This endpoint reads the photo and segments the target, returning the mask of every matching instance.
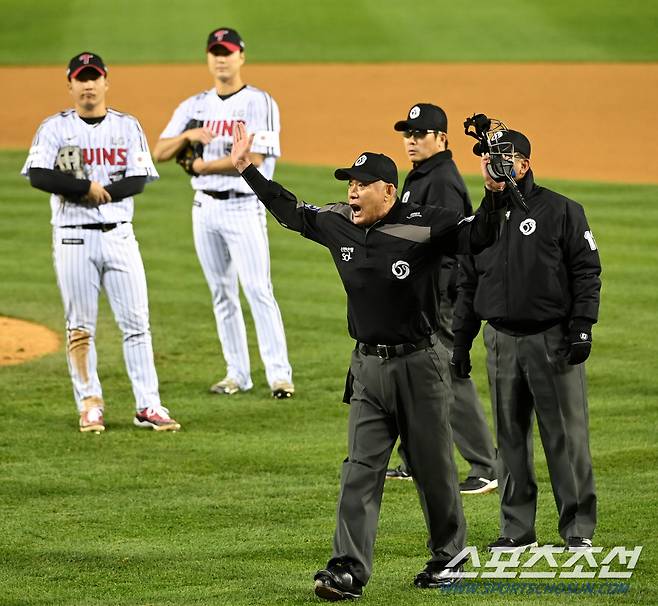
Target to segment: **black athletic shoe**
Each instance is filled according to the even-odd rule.
[[[459,484],[460,492],[462,494],[487,494],[497,489],[498,483],[497,479],[489,479],[480,477],[470,476]]]
[[[412,475],[407,472],[407,471],[403,469],[402,465],[400,465],[395,468],[391,469],[387,469],[386,475],[386,479],[407,480],[413,480]]]
[[[361,598],[363,590],[363,584],[357,579],[353,575],[348,565],[339,561],[316,573],[314,577],[315,584],[314,589],[316,596],[322,599],[330,601],[335,601]]]
[[[567,538],[566,546],[567,546],[569,552],[577,552],[585,550],[590,550],[592,547],[592,543],[591,539],[571,536]]]
[[[429,562],[423,570],[417,574],[414,580],[414,585],[419,588],[424,589],[446,589],[460,582],[462,577],[458,574],[463,572],[463,566],[448,568],[440,564],[433,562]]]
[[[499,537],[496,541],[488,545],[489,552],[512,552],[523,551],[528,548],[533,547],[537,547],[538,545],[537,541],[528,539],[518,540],[505,537]]]

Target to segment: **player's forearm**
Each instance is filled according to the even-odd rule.
[[[67,198],[80,198],[89,192],[91,181],[86,179],[78,179],[71,175],[62,172],[58,170],[41,168],[31,168],[29,171],[29,179],[32,186],[43,191],[54,194],[61,195]]]
[[[152,151],[152,157],[157,162],[164,162],[171,159],[182,149],[187,145],[188,141],[187,137],[184,133],[175,137],[158,139]]]
[[[106,186],[105,189],[111,196],[113,202],[119,201],[139,194],[143,192],[148,178],[144,176],[132,176],[120,180]]]

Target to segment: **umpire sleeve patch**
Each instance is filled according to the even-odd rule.
[[[84,239],[80,238],[62,238],[61,243],[64,245],[80,245],[84,244]]]

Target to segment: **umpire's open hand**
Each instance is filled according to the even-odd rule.
[[[249,157],[249,153],[254,136],[254,134],[249,135],[243,122],[238,122],[235,126],[233,132],[233,143],[230,154],[231,160],[236,169],[241,173],[248,167],[251,162]]]

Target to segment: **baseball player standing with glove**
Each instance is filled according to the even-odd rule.
[[[246,332],[239,296],[239,283],[249,303],[256,328],[259,349],[272,395],[277,398],[292,397],[294,390],[282,318],[273,293],[265,212],[257,198],[232,165],[230,158],[233,131],[237,123],[244,123],[256,136],[250,152],[250,161],[268,179],[272,178],[276,160],[279,155],[279,111],[276,103],[269,94],[243,82],[240,70],[245,61],[243,40],[234,29],[220,28],[210,33],[206,46],[208,67],[214,81],[214,87],[189,98],[179,105],[154,148],[154,158],[158,161],[176,160],[192,177],[191,184],[194,190],[193,229],[195,248],[211,293],[219,337],[227,367],[226,377],[210,387],[213,393],[230,395],[253,388]]]
[[[43,121],[34,138],[22,174],[28,177],[32,186],[51,193],[54,263],[65,310],[67,333],[67,358],[82,432],[99,432],[104,430],[104,401],[97,369],[95,334],[100,290],[105,290],[123,337],[124,356],[136,403],[135,425],[160,431],[181,428],[161,404],[151,342],[146,281],[142,260],[132,227],[133,197],[142,192],[147,182],[158,179],[141,126],[135,118],[107,107],[105,99],[108,88],[107,69],[100,56],[92,53],[81,53],[70,60],[67,73],[74,108],[56,114]]]

